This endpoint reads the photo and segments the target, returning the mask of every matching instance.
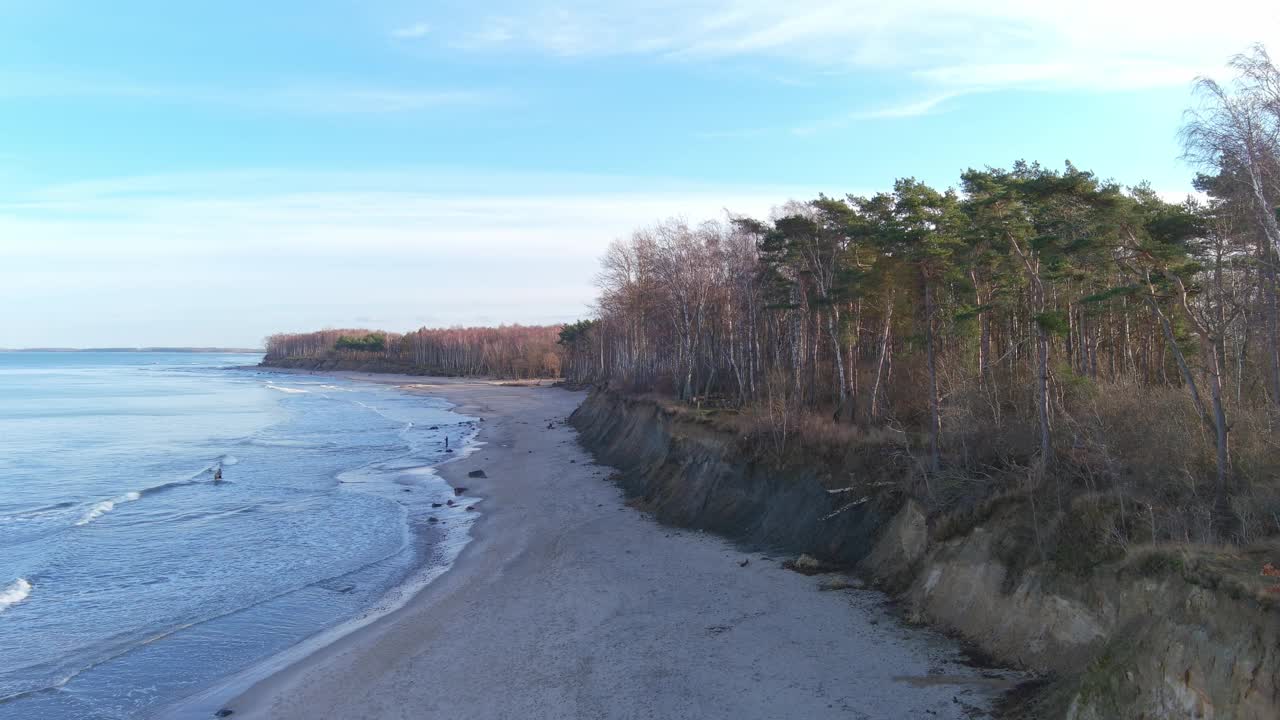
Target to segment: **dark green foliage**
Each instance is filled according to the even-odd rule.
[[[853,435],[893,438],[899,463],[916,471],[908,491],[927,502],[949,507],[948,483],[1018,492],[1046,501],[1026,509],[1037,557],[1053,553],[1052,520],[1077,493],[1114,492],[1146,510],[1140,530],[1152,540],[1280,534],[1280,515],[1237,502],[1243,532],[1217,520],[1246,487],[1267,474],[1246,468],[1270,468],[1280,387],[1276,261],[1280,232],[1267,229],[1277,197],[1273,174],[1280,154],[1273,142],[1261,172],[1239,155],[1212,150],[1197,184],[1207,198],[1171,204],[1145,184],[1127,187],[1070,164],[1053,168],[1029,162],[967,170],[955,190],[939,190],[905,177],[883,193],[787,204],[767,220],[736,218],[693,226],[679,219],[637,232],[606,255],[597,325],[567,327],[560,341],[574,356],[569,377],[634,391],[674,394],[696,407],[733,406],[767,419],[773,453],[797,444],[796,416],[819,418],[850,429]],[[1067,568],[1088,569],[1104,554],[1085,527],[1067,526],[1062,531],[1081,550],[1058,558]],[[1105,531],[1133,543],[1136,524],[1126,521]],[[1009,543],[1013,555],[1031,546],[1021,535]],[[1214,505],[1206,525],[1204,505]]]
[[[386,340],[385,335],[378,333],[370,333],[363,336],[351,336],[343,335],[338,338],[335,344],[336,350],[343,350],[363,352],[383,352],[386,347]]]
[[[1052,335],[1065,336],[1069,333],[1069,323],[1065,312],[1057,310],[1052,310],[1038,314],[1035,318],[1036,323],[1046,332]]]
[[[590,332],[595,325],[596,321],[589,319],[584,319],[564,326],[560,331],[557,343],[562,346],[571,348],[587,341]]]

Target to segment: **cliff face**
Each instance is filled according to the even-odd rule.
[[[968,638],[999,661],[1048,674],[1053,680],[1021,701],[1009,712],[1029,717],[1087,720],[1110,718],[1233,718],[1259,720],[1280,718],[1280,610],[1222,582],[1212,556],[1153,554],[1121,560],[1076,576],[1044,561],[1015,569],[1008,561],[1010,528],[998,512],[962,534],[940,539],[923,507],[895,493],[875,494],[853,507],[849,495],[829,492],[818,471],[792,467],[782,472],[744,458],[732,437],[677,417],[655,403],[596,392],[570,418],[584,444],[602,461],[622,470],[619,479],[625,491],[664,522],[715,531],[738,540],[854,566],[903,600],[912,619],[932,623]]]
[[[727,452],[724,435],[680,420],[655,403],[594,392],[570,418],[582,441],[601,461],[623,471],[618,479],[626,492],[665,523],[707,529],[750,544],[812,554],[848,564],[856,563],[867,553],[897,508],[882,498],[823,520],[840,505],[818,480],[817,473],[801,468],[785,476]]]

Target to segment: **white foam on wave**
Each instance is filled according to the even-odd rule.
[[[30,594],[32,587],[31,583],[24,578],[18,578],[1,592],[0,590],[0,613],[12,606],[25,600]]]
[[[266,386],[267,388],[290,394],[302,394],[310,392],[304,389],[284,387],[271,384],[267,382]]]
[[[117,504],[135,501],[141,498],[141,493],[136,491],[131,491],[115,498],[103,501],[97,503],[74,524],[80,526],[87,525],[103,515],[113,510]]]

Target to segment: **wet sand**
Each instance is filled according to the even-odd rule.
[[[481,500],[472,540],[451,569],[398,610],[293,663],[224,704],[234,718],[318,719],[403,718],[979,718],[1002,686],[966,664],[956,644],[930,631],[903,626],[891,613],[882,594],[867,590],[819,591],[820,580],[781,569],[783,557],[744,551],[712,535],[666,527],[626,506],[619,490],[606,479],[612,470],[594,464],[564,421],[584,395],[551,387],[515,387],[494,383],[341,373],[346,377],[399,384],[458,403],[460,412],[484,418],[478,440],[487,444],[468,458],[441,467],[442,476]],[[479,468],[487,478],[467,477]]]

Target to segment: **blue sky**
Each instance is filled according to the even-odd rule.
[[[1195,74],[1218,74],[1228,56],[1258,41],[1280,48],[1280,9],[1267,2],[1232,0],[1212,4],[1083,0],[1073,4],[731,0],[415,2],[81,2],[0,0],[0,304],[6,316],[0,346],[198,344],[256,345],[270,331],[367,324],[394,330],[430,325],[568,321],[589,312],[595,263],[609,240],[669,215],[701,221],[730,211],[762,215],[789,199],[880,190],[905,175],[946,187],[967,167],[1032,159],[1055,165],[1066,159],[1129,184],[1144,180],[1173,196],[1188,191],[1192,170],[1179,160],[1176,135]]]

